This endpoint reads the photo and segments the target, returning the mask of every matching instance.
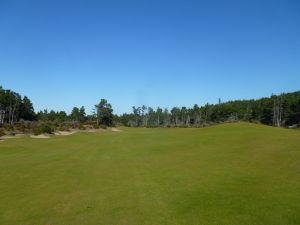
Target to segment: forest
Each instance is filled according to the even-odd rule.
[[[244,121],[258,123],[279,127],[297,127],[300,123],[300,91],[271,96],[259,99],[229,101],[223,103],[220,98],[218,104],[207,104],[200,106],[197,104],[190,108],[186,107],[174,107],[170,109],[158,107],[154,109],[145,105],[132,107],[132,112],[119,115],[113,114],[113,109],[111,104],[106,99],[101,99],[99,103],[95,105],[94,110],[92,114],[87,114],[84,107],[73,107],[72,111],[68,114],[64,111],[46,110],[35,112],[33,104],[29,98],[11,90],[0,87],[0,126],[9,129],[21,124],[24,129],[36,129],[46,125],[52,129],[84,128],[83,125],[89,124],[94,128],[118,125],[137,127],[199,127],[208,126],[213,124],[227,122]]]
[[[174,107],[170,110],[165,108],[163,109],[159,107],[155,109],[146,106],[134,107],[132,109],[132,113],[126,113],[116,118],[119,123],[128,126],[155,127],[159,126],[166,127],[170,126],[181,127],[200,127],[212,124],[226,122],[243,121],[259,123],[278,127],[295,126],[300,123],[300,91],[296,92],[278,95],[271,95],[271,97],[258,99],[259,100],[239,100],[226,102],[222,103],[220,99],[218,104],[211,104],[207,103],[203,107],[196,104],[191,108],[183,107]]]

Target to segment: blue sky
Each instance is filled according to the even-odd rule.
[[[132,106],[144,104],[155,107],[191,106],[195,103],[202,105],[207,102],[214,103],[220,98],[224,100],[257,98],[276,93],[300,90],[300,1],[283,0],[219,1],[160,0],[116,1],[112,0],[102,1],[67,1],[61,0],[29,1],[0,0],[0,85],[26,95],[32,100],[36,110],[49,109],[70,111],[72,107],[84,105],[88,112],[100,98],[106,98],[113,105],[115,113],[130,112]]]

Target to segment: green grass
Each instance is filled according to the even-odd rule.
[[[32,225],[53,224],[74,225],[79,224],[130,225],[157,224],[208,225],[251,225],[279,225],[300,224],[300,132],[251,124],[241,123],[239,124],[228,124],[198,129],[165,129],[123,128],[123,132],[99,133],[80,133],[70,136],[41,139],[20,138],[8,140],[0,143],[0,224],[9,225]]]

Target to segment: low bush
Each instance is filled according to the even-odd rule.
[[[14,131],[14,126],[9,124],[5,124],[7,125],[4,125],[4,129],[8,131]]]
[[[36,136],[42,134],[42,133],[40,128],[36,128],[33,130],[33,134]]]
[[[100,127],[95,123],[92,125],[94,129],[98,129]]]
[[[47,124],[43,124],[40,129],[41,129],[41,132],[44,133],[52,134],[54,131],[54,129]]]
[[[54,130],[49,124],[42,124],[41,126],[37,127],[34,129],[33,130],[33,134],[36,135],[45,134],[43,133],[51,134],[55,131]]]
[[[10,136],[15,136],[17,134],[13,131],[12,131],[10,132],[9,133]]]
[[[6,134],[4,130],[5,129],[0,129],[0,137],[5,135]]]
[[[61,126],[57,129],[60,131],[70,131],[69,127],[67,126]]]
[[[78,128],[81,130],[86,130],[86,127],[82,125]]]
[[[102,129],[107,129],[107,126],[102,124],[98,127]]]

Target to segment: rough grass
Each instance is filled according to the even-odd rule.
[[[300,224],[300,132],[257,125],[240,123],[242,124],[230,124],[198,129],[135,129],[123,128],[123,132],[97,133],[80,133],[69,136],[41,140],[25,138],[8,140],[0,143],[0,224],[11,225],[71,224],[140,225],[146,224],[219,225],[264,225],[268,224],[279,225]]]

